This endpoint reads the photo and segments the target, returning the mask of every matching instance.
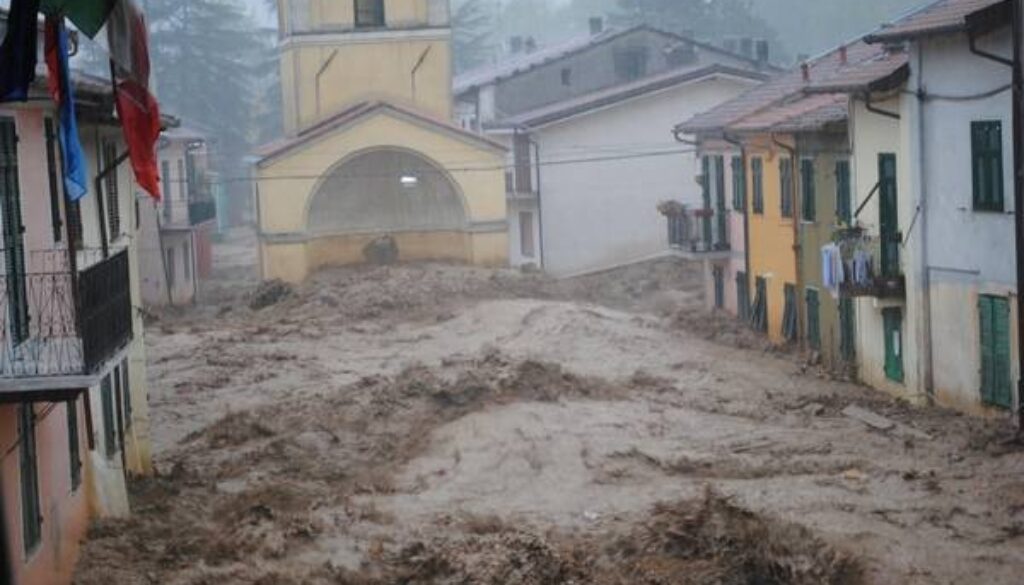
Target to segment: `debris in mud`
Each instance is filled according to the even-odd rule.
[[[398,262],[400,253],[397,242],[393,236],[386,235],[374,239],[363,248],[363,256],[367,263],[378,266],[392,265]]]
[[[292,286],[278,279],[263,282],[256,287],[250,295],[249,304],[250,309],[258,311],[277,304],[295,294]]]

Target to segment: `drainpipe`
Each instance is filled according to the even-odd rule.
[[[1024,71],[1022,71],[1022,52],[1024,45],[1022,38],[1024,11],[1021,4],[1022,0],[1013,0],[1011,22],[1013,54],[1010,59],[976,48],[976,38],[973,32],[969,33],[969,45],[971,52],[983,58],[1007,65],[1012,68],[1012,98],[1014,182],[1015,227],[1017,291],[1018,372],[1016,422],[1018,430],[1018,440],[1024,439],[1024,337],[1024,311],[1021,306],[1021,295],[1024,291],[1024,229],[1024,146],[1021,135],[1024,130],[1024,111]]]
[[[1013,116],[1014,158],[1014,186],[1016,245],[1017,291],[1018,382],[1017,391],[1017,413],[1018,439],[1024,438],[1024,338],[1024,311],[1021,306],[1021,296],[1024,292],[1024,145],[1021,140],[1024,129],[1024,74],[1022,55],[1024,48],[1024,10],[1021,0],[1013,0],[1012,28],[1013,34]]]
[[[803,303],[800,302],[800,295],[804,288],[803,275],[801,257],[802,246],[800,242],[800,208],[798,181],[798,161],[798,151],[795,147],[791,147],[778,139],[773,132],[770,137],[774,144],[790,153],[791,167],[791,192],[793,231],[794,242],[793,247],[796,272],[796,292],[795,307],[797,318],[797,337],[800,348],[804,349],[805,340],[802,334],[804,327]]]
[[[534,148],[534,156],[536,172],[535,188],[537,201],[538,240],[539,268],[542,272],[545,268],[544,233],[543,208],[541,181],[541,159],[540,144],[532,139],[528,140]]]
[[[917,120],[918,158],[917,162],[918,172],[918,194],[917,209],[919,216],[921,235],[919,246],[919,263],[920,293],[922,318],[919,322],[921,328],[920,337],[924,358],[918,366],[926,397],[930,401],[934,401],[935,392],[934,385],[934,359],[931,290],[931,277],[928,235],[928,192],[927,181],[928,177],[926,152],[927,146],[925,129],[926,125],[925,115],[926,93],[923,80],[924,66],[923,53],[918,49],[917,80],[916,96],[917,104],[917,115],[913,117]]]

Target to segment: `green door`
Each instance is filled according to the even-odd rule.
[[[900,272],[900,248],[901,241],[898,222],[898,195],[896,161],[896,154],[884,153],[879,155],[879,221],[881,252],[881,271],[883,276],[890,277],[898,276]]]
[[[821,350],[820,306],[820,301],[819,292],[814,289],[806,289],[807,331],[807,339],[809,347],[813,350]]]
[[[840,332],[840,351],[842,359],[847,362],[852,362],[855,358],[855,312],[853,299],[848,298],[841,298],[839,302]]]
[[[885,360],[884,370],[887,378],[893,381],[902,383],[904,379],[902,327],[902,310],[898,308],[883,309]]]
[[[703,208],[705,213],[702,219],[703,233],[703,239],[706,251],[712,249],[712,221],[710,214],[712,209],[711,188],[712,178],[710,174],[710,157],[705,155],[702,159],[703,185]]]
[[[714,293],[714,305],[716,309],[721,309],[724,307],[725,291],[725,281],[724,268],[715,266],[713,269]]]
[[[981,396],[984,403],[1007,408],[1012,408],[1012,391],[1010,363],[1010,305],[1006,298],[991,296],[981,296],[979,300],[979,314],[981,357]]]
[[[750,311],[749,290],[749,281],[745,272],[738,272],[736,276],[737,306],[737,312],[740,319],[745,320],[749,318]]]
[[[10,336],[14,344],[20,344],[29,337],[29,318],[25,276],[25,260],[23,236],[24,231],[20,205],[20,188],[18,176],[18,148],[14,120],[7,118],[0,118],[0,212],[3,216],[4,276],[6,280],[6,288]]]

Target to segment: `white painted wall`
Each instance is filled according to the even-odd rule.
[[[751,85],[749,81],[720,77],[673,88],[628,101],[537,130],[533,134],[541,149],[541,197],[543,210],[545,266],[549,272],[561,276],[596,270],[644,259],[669,250],[666,220],[656,209],[658,202],[672,199],[695,205],[701,204],[701,190],[694,180],[698,165],[696,156],[679,152],[692,147],[674,141],[671,130],[676,124],[734,97]],[[574,162],[594,158],[601,159],[593,162]]]
[[[968,100],[929,99],[920,106],[920,123],[924,133],[924,142],[910,141],[910,147],[925,166],[924,195],[927,201],[926,237],[930,280],[934,390],[939,403],[967,410],[980,411],[980,337],[977,308],[978,294],[1016,298],[1015,239],[1013,216],[1013,157],[1012,95],[1009,90],[990,97]],[[1011,83],[1011,68],[970,53],[967,36],[960,34],[925,39],[913,46],[911,61],[914,71],[908,87],[918,88],[919,80],[930,95],[949,96],[984,93]],[[974,211],[971,154],[971,121],[1001,120],[1003,133],[1004,175],[1004,212]],[[1012,41],[1009,27],[978,40],[979,48],[1008,57],[1012,52]]]

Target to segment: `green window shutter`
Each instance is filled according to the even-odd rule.
[[[734,210],[741,211],[745,210],[746,187],[745,170],[742,156],[733,156],[731,161],[733,176],[733,206]]]
[[[1010,356],[1010,306],[1006,298],[983,295],[978,301],[981,365],[981,398],[984,403],[1007,408],[1012,407],[1012,390]]]
[[[976,121],[971,123],[973,206],[976,211],[991,211],[1000,212],[1004,211],[1003,150],[1002,145],[1002,123],[998,121]]]
[[[796,297],[797,293],[795,285],[789,284],[784,284],[784,311],[782,327],[782,333],[785,339],[795,342],[798,336],[797,325],[797,301]]]
[[[821,350],[820,312],[820,300],[818,291],[813,289],[806,289],[807,319],[807,338],[810,348],[814,350]]]
[[[856,353],[855,346],[855,309],[853,300],[849,298],[841,298],[839,304],[841,335],[841,344],[840,351],[843,359],[848,362],[852,361],[855,357]]]
[[[780,208],[782,217],[789,218],[793,216],[793,200],[792,202],[793,192],[792,161],[786,158],[779,158],[779,164],[780,186]]]
[[[849,161],[842,160],[836,162],[836,206],[838,219],[845,225],[850,225],[852,222],[852,203],[851,196],[850,165]]]
[[[113,459],[118,452],[118,447],[116,441],[116,421],[114,409],[112,382],[111,376],[109,374],[101,380],[101,398],[105,454],[109,459]]]
[[[992,344],[994,324],[992,318],[993,314],[991,297],[981,296],[978,302],[980,345],[980,359],[981,397],[983,402],[989,404],[994,403],[994,348]]]
[[[72,491],[76,491],[81,484],[82,480],[82,464],[80,450],[77,400],[68,400],[66,404],[67,425],[69,450],[70,478]]]
[[[739,319],[746,320],[749,316],[750,309],[749,298],[749,283],[745,272],[737,272],[736,277],[737,305],[737,311]]]
[[[814,171],[814,161],[810,159],[805,159],[801,161],[801,181],[802,203],[802,219],[806,221],[812,222],[816,221],[816,193]]]
[[[40,543],[42,535],[41,530],[42,515],[39,489],[37,449],[35,431],[36,422],[33,403],[22,403],[19,408],[19,443],[19,463],[23,540],[24,550],[27,555],[36,550]]]
[[[763,172],[763,159],[759,157],[754,157],[751,163],[752,169],[753,203],[752,201],[753,212],[757,214],[764,214]]]
[[[711,193],[711,186],[712,182],[711,171],[711,157],[705,155],[702,159],[702,192],[703,208],[706,212],[712,210]],[[711,249],[713,244],[712,221],[711,215],[706,213],[701,220],[703,235],[703,240],[707,250]]]

